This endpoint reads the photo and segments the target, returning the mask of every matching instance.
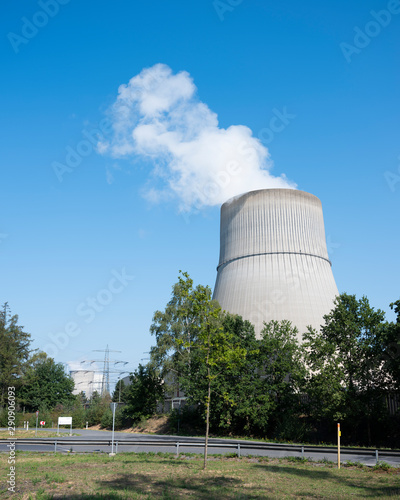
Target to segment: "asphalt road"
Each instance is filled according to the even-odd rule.
[[[202,454],[204,450],[204,438],[176,436],[165,436],[114,432],[114,453],[116,449],[116,444],[118,440],[118,452],[177,452],[176,442],[192,444],[190,446],[179,444],[179,453],[197,453]],[[302,456],[300,449],[289,445],[241,440],[212,439],[208,440],[210,444],[209,454],[237,453],[239,442],[241,455],[266,456],[271,457]],[[57,444],[57,452],[100,452],[111,453],[111,431],[79,430],[74,429],[73,433],[81,435],[69,437],[69,429],[62,429],[58,440],[64,441]],[[46,438],[46,434],[56,431],[53,429],[38,430],[38,436],[46,440],[52,439],[52,444],[41,444],[21,442],[16,441],[16,449],[23,451],[49,452],[54,451],[54,438]],[[351,461],[358,462],[371,466],[376,464],[375,450],[360,450],[356,453],[342,449],[341,462]],[[336,462],[337,458],[336,450],[331,449],[305,446],[303,456],[316,461],[325,459]],[[393,456],[387,456],[384,451],[379,451],[379,460],[384,461],[393,466],[400,467],[400,452]],[[0,452],[8,451],[6,439],[0,442]],[[274,449],[262,449],[258,447],[268,445]],[[151,445],[152,441],[158,444]],[[126,443],[134,440],[134,443]]]

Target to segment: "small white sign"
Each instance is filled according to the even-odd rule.
[[[59,417],[58,420],[58,425],[72,425],[72,417]]]
[[[43,426],[45,425],[45,421],[40,421],[40,425]]]

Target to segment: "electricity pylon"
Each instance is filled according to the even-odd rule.
[[[121,372],[114,370],[110,370],[110,362],[115,365],[116,364],[121,363],[125,365],[129,363],[127,361],[115,360],[110,360],[110,352],[119,353],[122,351],[108,349],[108,344],[105,350],[92,350],[95,352],[105,352],[104,360],[92,360],[88,361],[92,364],[92,363],[99,362],[103,361],[102,379],[101,388],[101,395],[103,396],[110,393],[110,373],[124,373],[126,372]]]

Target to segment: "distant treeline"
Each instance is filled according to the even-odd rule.
[[[210,431],[216,434],[262,437],[270,439],[310,442],[334,442],[336,438],[336,423],[341,422],[343,444],[394,446],[400,447],[400,409],[397,404],[400,391],[400,299],[390,305],[397,316],[396,322],[387,322],[383,311],[372,308],[366,296],[358,300],[354,295],[342,294],[336,298],[333,309],[326,317],[319,333],[310,327],[303,335],[303,342],[299,345],[297,330],[287,321],[266,323],[260,340],[256,339],[253,326],[242,318],[218,311],[218,319],[212,318],[207,326],[207,319],[195,316],[196,295],[181,294],[185,281],[181,279],[173,288],[172,297],[165,310],[155,312],[151,329],[156,338],[156,346],[152,348],[148,372],[156,373],[167,382],[165,389],[171,392],[179,385],[187,397],[185,409],[181,409],[179,417],[181,429],[196,422],[202,427],[208,398],[208,381],[211,380],[210,405]],[[208,327],[225,334],[225,338],[207,347],[198,332]],[[229,363],[229,349],[241,350],[245,354]],[[215,361],[207,364],[206,354]],[[211,291],[206,288],[211,305]]]
[[[151,349],[151,361],[145,366],[140,366],[131,376],[129,385],[118,383],[112,396],[102,397],[95,392],[89,401],[82,392],[77,397],[72,394],[74,384],[61,365],[43,353],[29,350],[31,338],[18,324],[18,317],[10,315],[7,304],[0,313],[0,426],[7,426],[7,389],[14,385],[18,412],[17,425],[28,419],[32,427],[35,421],[34,411],[38,410],[47,427],[56,426],[58,416],[73,416],[73,427],[100,424],[103,428],[112,426],[111,400],[123,402],[116,411],[116,429],[132,425],[153,415],[167,396],[171,396],[178,387],[186,396],[185,404],[170,415],[171,431],[203,434],[208,408],[210,432],[216,435],[248,436],[286,441],[311,442],[334,442],[336,438],[336,423],[341,423],[343,444],[400,447],[400,299],[390,305],[396,315],[395,322],[386,322],[384,313],[371,307],[366,296],[358,300],[354,295],[343,294],[337,297],[332,311],[324,317],[324,324],[318,333],[310,327],[299,344],[297,330],[287,321],[266,323],[260,339],[256,339],[253,326],[238,316],[227,314],[213,301],[209,287],[193,288],[191,279],[185,274],[173,288],[172,298],[163,311],[156,311],[151,328],[157,344]]]

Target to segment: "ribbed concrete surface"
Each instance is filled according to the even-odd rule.
[[[321,203],[317,197],[301,191],[286,189],[270,189],[250,192],[223,203],[221,210],[220,257],[214,295],[224,310],[239,314],[253,323],[257,334],[260,334],[264,321],[289,319],[300,330],[299,339],[309,324],[318,329],[323,322],[323,316],[331,310],[334,298],[338,293],[331,269],[326,246],[324,225]]]

